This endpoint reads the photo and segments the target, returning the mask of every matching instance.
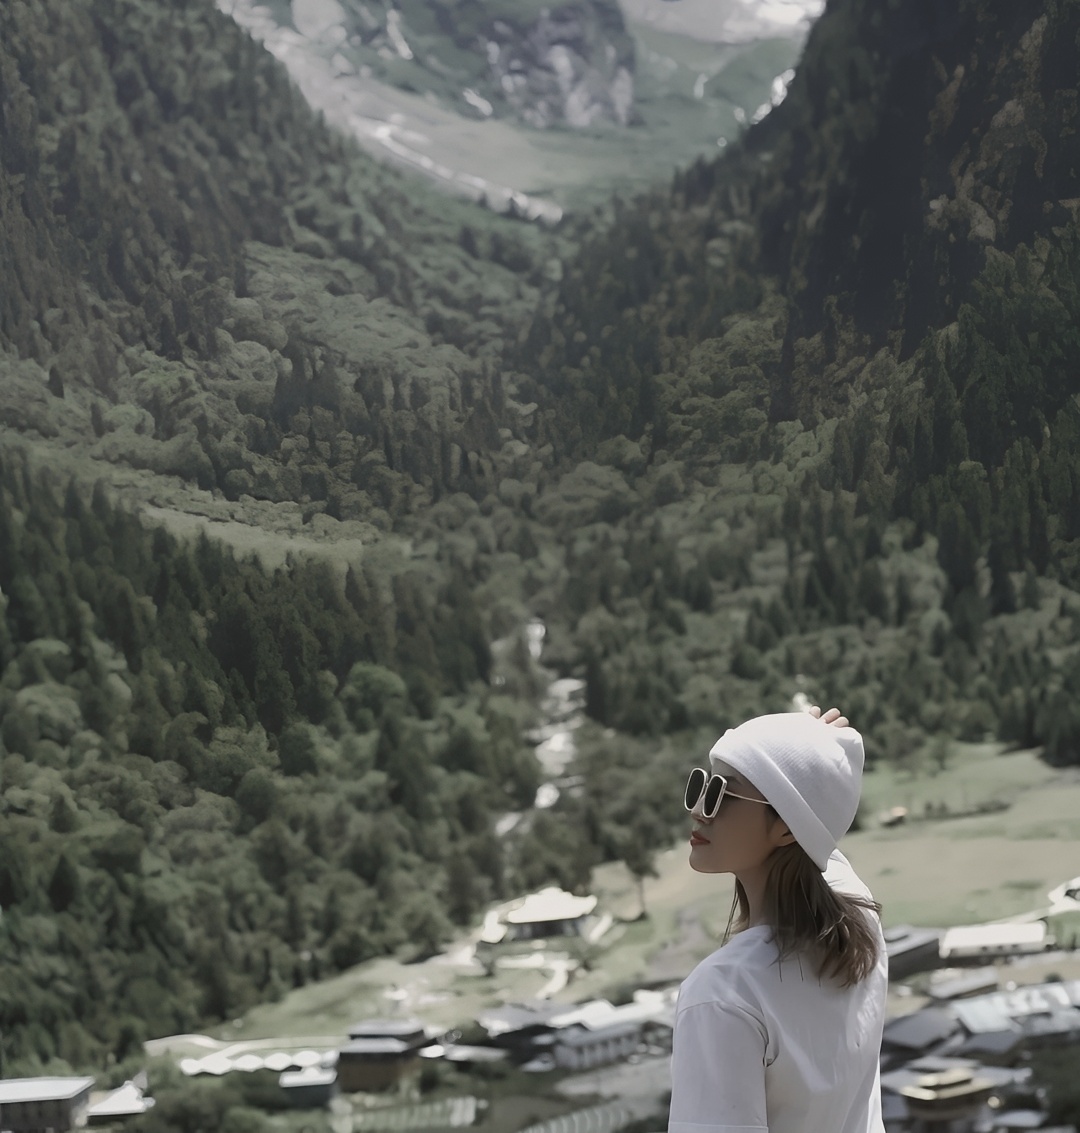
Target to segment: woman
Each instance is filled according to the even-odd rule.
[[[673,1041],[670,1133],[727,1133],[763,1130],[772,1133],[883,1133],[880,1102],[879,1055],[887,985],[886,955],[876,902],[835,845],[856,816],[864,757],[862,739],[836,709],[758,717],[726,733],[710,751],[711,774],[696,769],[687,785],[686,805],[692,816],[690,866],[698,872],[734,874],[735,896],[724,945],[697,966],[680,988]]]

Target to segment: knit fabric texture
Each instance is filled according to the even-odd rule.
[[[862,736],[852,727],[837,728],[803,712],[763,715],[726,732],[712,747],[709,760],[728,764],[757,788],[785,822],[799,844],[823,872],[831,854],[854,820],[860,796],[864,754]]]

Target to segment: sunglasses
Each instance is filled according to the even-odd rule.
[[[727,778],[719,774],[710,774],[702,768],[695,768],[690,772],[685,789],[684,806],[688,812],[697,812],[705,819],[709,820],[715,817],[725,797],[729,797],[768,805],[767,800],[752,798],[729,791]]]

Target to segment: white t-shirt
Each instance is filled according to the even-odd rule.
[[[880,1096],[879,1059],[887,986],[887,959],[882,935],[877,968],[863,981],[848,989],[816,976],[812,967],[793,955],[778,964],[778,951],[767,926],[746,929],[700,963],[684,981],[679,992],[673,1040],[670,1133],[744,1133],[755,1130],[770,1133],[883,1133]],[[846,894],[869,896],[869,892],[843,855],[835,850],[824,877],[832,887]]]

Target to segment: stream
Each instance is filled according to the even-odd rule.
[[[535,796],[533,808],[539,810],[553,807],[565,785],[566,773],[577,753],[575,733],[584,720],[585,682],[574,678],[560,678],[539,664],[547,629],[541,620],[535,618],[526,626],[526,638],[530,657],[544,675],[547,683],[540,701],[540,722],[526,733],[526,739],[535,745],[535,753],[542,772],[542,779]],[[499,838],[513,830],[528,812],[521,811],[504,814],[496,821],[495,831]]]

